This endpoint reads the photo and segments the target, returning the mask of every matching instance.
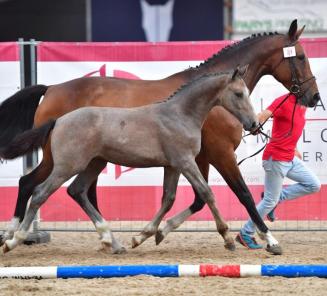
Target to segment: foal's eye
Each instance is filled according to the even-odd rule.
[[[235,92],[235,94],[238,98],[242,98],[243,97],[243,93],[241,92]]]
[[[303,54],[302,54],[298,56],[299,61],[300,60],[304,60],[305,59],[305,55]]]

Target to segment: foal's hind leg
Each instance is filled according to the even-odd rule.
[[[9,224],[7,229],[0,237],[0,246],[2,246],[5,241],[12,238],[14,233],[18,228],[20,224],[24,218],[28,201],[32,194],[36,186],[42,183],[49,175],[53,167],[52,157],[45,152],[42,162],[30,173],[20,178],[19,183],[19,189],[14,216]]]
[[[27,237],[30,226],[37,212],[43,203],[47,200],[49,196],[61,186],[68,178],[65,179],[63,176],[57,175],[52,173],[46,181],[36,187],[33,193],[30,205],[24,218],[18,229],[14,234],[13,238],[5,241],[3,248],[3,252],[5,253],[11,250],[24,241]]]
[[[102,171],[106,164],[106,161],[99,159],[93,159],[89,164],[86,169],[77,176],[71,185],[67,189],[68,194],[77,202],[90,218],[94,224],[98,233],[99,233],[102,244],[104,247],[106,249],[111,247],[113,253],[118,254],[125,253],[126,249],[116,240],[111,231],[108,224],[94,207],[91,203],[87,195],[90,187],[94,182],[100,172]]]
[[[160,209],[151,222],[147,224],[143,230],[139,235],[132,238],[132,247],[134,248],[138,246],[146,240],[157,232],[159,225],[165,215],[171,208],[173,204],[175,199],[177,186],[180,174],[180,172],[173,168],[169,167],[164,167],[164,178],[163,191],[162,204]]]
[[[225,242],[225,246],[227,249],[234,250],[235,246],[234,241],[229,232],[227,225],[221,216],[216,206],[214,196],[210,188],[207,183],[204,179],[199,170],[194,160],[190,159],[187,163],[187,165],[183,167],[182,173],[188,180],[191,184],[196,192],[203,201],[207,204],[213,215],[216,225],[218,231],[223,238]]]

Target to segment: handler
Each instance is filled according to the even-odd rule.
[[[256,207],[261,217],[267,216],[270,221],[275,221],[274,211],[278,204],[284,201],[293,199],[319,191],[321,186],[317,177],[310,169],[305,166],[300,153],[297,151],[296,146],[301,135],[305,124],[305,119],[306,107],[296,103],[296,95],[291,94],[289,95],[284,95],[278,98],[265,110],[257,115],[261,124],[273,115],[272,137],[265,149],[263,155],[263,167],[265,171],[264,192],[262,199]],[[254,237],[255,230],[255,226],[252,220],[248,220],[239,233],[236,238],[237,241],[249,249],[261,249],[262,245],[257,243]],[[285,177],[298,182],[283,188],[283,180]],[[294,104],[296,104],[295,109],[293,114]]]

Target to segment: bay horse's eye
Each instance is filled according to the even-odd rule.
[[[235,92],[235,94],[238,98],[242,98],[243,97],[243,93],[241,92]]]
[[[305,55],[303,54],[300,55],[296,57],[300,60],[304,60],[305,59]]]

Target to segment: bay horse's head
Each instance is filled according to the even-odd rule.
[[[251,103],[249,95],[249,91],[242,77],[245,73],[247,71],[248,65],[241,68],[237,67],[231,75],[229,75],[228,82],[225,88],[221,94],[221,106],[228,110],[230,112],[242,123],[245,130],[252,131],[256,129],[258,125],[258,119]]]
[[[291,24],[287,34],[283,35],[281,47],[271,56],[271,68],[269,72],[291,92],[297,97],[299,103],[306,106],[314,107],[320,99],[320,95],[318,89],[315,79],[311,71],[310,65],[306,54],[303,48],[299,42],[299,38],[303,31],[305,26],[303,26],[299,31],[297,28],[297,20],[294,20]]]

